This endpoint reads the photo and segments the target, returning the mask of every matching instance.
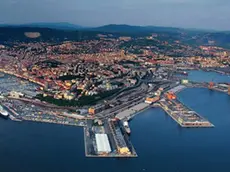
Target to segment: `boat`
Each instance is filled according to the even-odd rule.
[[[182,74],[188,76],[188,72],[184,71],[183,70]]]
[[[124,120],[123,125],[127,134],[130,134],[131,132],[130,128],[127,121],[125,121]]]
[[[3,108],[0,104],[0,113],[1,117],[8,118],[9,115],[7,111],[3,109]]]

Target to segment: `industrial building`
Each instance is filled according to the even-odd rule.
[[[107,154],[111,152],[111,149],[107,134],[95,134],[96,139],[96,143],[97,149],[98,154]]]
[[[158,96],[154,96],[152,97],[147,97],[145,101],[145,103],[150,104],[154,103],[160,99],[160,97]]]
[[[117,147],[118,153],[122,155],[131,155],[130,149],[128,147],[123,135],[118,123],[118,121],[110,121],[110,124],[109,122],[111,130],[114,137],[115,142]]]
[[[19,98],[24,96],[24,94],[20,92],[12,91],[8,94],[12,97],[15,98]]]
[[[184,80],[181,80],[181,84],[188,84],[190,82],[186,79],[182,79]]]
[[[104,104],[100,104],[93,107],[91,107],[88,109],[88,113],[92,115],[93,115],[102,111],[106,109],[106,105]]]

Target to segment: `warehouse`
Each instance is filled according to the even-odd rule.
[[[97,134],[95,135],[96,139],[96,142],[98,154],[106,154],[111,152],[111,148],[109,142],[107,134]]]

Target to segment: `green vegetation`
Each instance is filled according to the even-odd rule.
[[[57,79],[64,81],[67,80],[70,80],[78,78],[85,78],[83,76],[75,75],[64,75],[66,76],[62,76]]]
[[[132,53],[138,55],[143,54],[143,50],[135,49],[134,50],[130,50],[129,53]]]
[[[129,60],[122,60],[124,61],[120,61],[119,64],[123,65],[127,64],[131,64],[135,66],[139,66],[140,64],[141,63]]]
[[[134,40],[130,40],[132,41],[125,42],[122,44],[120,46],[121,49],[125,49],[130,48],[134,46],[153,46],[159,43],[155,40],[140,39],[136,39]]]
[[[34,64],[40,66],[44,68],[55,68],[62,64],[61,62],[54,60],[44,60],[46,61],[42,61]]]
[[[113,90],[101,93],[97,95],[89,96],[83,96],[78,99],[80,100],[70,100],[58,99],[54,99],[54,98],[50,96],[45,97],[44,98],[42,94],[38,94],[35,98],[40,100],[43,101],[60,106],[77,106],[92,105],[97,104],[95,103],[101,100],[102,100],[111,96],[120,90],[121,89],[117,89]]]

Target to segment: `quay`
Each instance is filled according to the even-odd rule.
[[[202,70],[207,72],[211,72],[209,71],[214,72],[224,75],[229,75],[230,74],[229,71],[222,71],[217,69],[211,68],[203,68]]]
[[[184,85],[179,85],[175,87],[166,92],[162,98],[159,102],[153,105],[155,107],[160,107],[170,116],[182,127],[190,128],[195,127],[214,127],[214,125],[208,121],[208,120],[201,116],[196,112],[191,109],[185,105],[177,99],[176,94],[186,88],[186,86]]]
[[[12,121],[16,121],[21,122],[22,120],[17,118],[12,115],[9,115],[9,117]]]
[[[168,92],[171,92],[175,94],[178,93],[186,88],[187,87],[183,85],[179,85],[169,90]]]
[[[9,96],[7,98],[9,99],[22,101],[23,102],[33,104],[37,106],[45,107],[49,108],[58,109],[65,109],[72,110],[76,110],[76,108],[74,107],[65,107],[59,106],[45,102],[39,101],[41,100],[38,100],[34,99],[36,100],[29,98],[17,98]]]
[[[16,112],[11,108],[7,105],[2,103],[1,105],[6,109],[9,114],[9,117],[12,121],[16,121],[21,122],[22,120],[20,118],[18,113]]]
[[[28,77],[17,74],[14,73],[10,71],[6,71],[2,69],[0,69],[0,72],[4,73],[5,74],[6,74],[19,78],[29,81],[40,86],[44,87],[46,85],[44,83],[37,81],[34,79],[28,78]]]
[[[142,102],[143,103],[140,103],[125,110],[117,114],[116,117],[117,118],[121,120],[130,120],[132,118],[138,113],[143,112],[141,111],[145,110],[150,107],[150,105],[146,103]]]
[[[203,82],[202,83],[198,82],[191,81],[187,84],[184,84],[185,87],[190,88],[206,88],[212,90],[221,92],[226,93],[230,95],[230,85],[228,84],[217,83],[209,82],[211,83]]]
[[[111,157],[128,158],[133,158],[137,157],[136,151],[135,150],[130,141],[128,136],[125,131],[122,127],[120,120],[112,119],[99,120],[95,119],[97,120],[89,120],[87,121],[87,125],[84,129],[85,154],[86,157]]]
[[[199,127],[214,127],[214,125],[208,121],[208,120],[201,116],[196,112],[192,110],[188,107],[181,103],[178,99],[170,100],[169,100],[165,98],[161,99],[159,103],[155,105],[160,107],[170,116],[182,127],[188,128]]]
[[[22,117],[22,120],[27,121],[39,122],[44,123],[60,124],[65,125],[72,126],[76,126],[85,127],[85,124],[78,124],[70,123],[66,121],[62,121],[56,120],[45,119],[34,117],[35,118],[27,117]]]

